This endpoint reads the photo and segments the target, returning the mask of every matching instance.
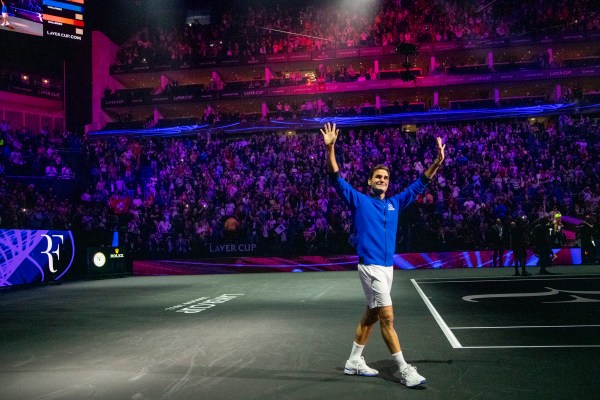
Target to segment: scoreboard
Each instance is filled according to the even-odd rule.
[[[82,41],[85,30],[84,16],[85,4],[85,0],[43,0],[43,9],[42,18],[43,22],[44,36],[49,37],[56,37]]]

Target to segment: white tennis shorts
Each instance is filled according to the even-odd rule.
[[[390,296],[393,279],[393,267],[387,267],[376,265],[372,265],[358,264],[358,270],[361,283],[366,297],[368,309],[392,305],[391,294]]]

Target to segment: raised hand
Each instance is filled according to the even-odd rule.
[[[436,163],[440,165],[442,164],[445,158],[445,146],[447,145],[442,143],[442,139],[441,137],[437,137],[438,153],[435,163]]]
[[[339,133],[339,129],[336,129],[336,124],[334,123],[332,124],[328,122],[324,125],[324,129],[320,130],[323,136],[325,145],[328,147],[332,146],[336,141]]]

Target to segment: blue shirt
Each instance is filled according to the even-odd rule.
[[[7,13],[7,9],[6,5],[3,5],[2,8],[2,12],[3,14]]]
[[[423,175],[402,192],[388,198],[371,197],[356,190],[338,174],[333,181],[334,186],[337,192],[351,209],[354,221],[354,227],[357,238],[357,246],[356,250],[361,263],[393,267],[393,257],[395,250],[398,220],[401,211],[416,200],[417,196],[425,191],[430,179]]]

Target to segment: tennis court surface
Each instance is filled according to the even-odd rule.
[[[396,312],[396,324],[405,357],[429,382],[418,389],[407,389],[393,378],[394,367],[377,327],[363,354],[369,365],[380,370],[378,378],[362,378],[343,375],[343,366],[351,348],[354,329],[364,309],[363,294],[355,272],[286,273],[145,277],[133,277],[79,282],[0,291],[0,399],[28,399],[382,399],[596,399],[600,390],[600,266],[555,267],[556,276],[511,277],[512,268],[396,271],[392,295]]]

